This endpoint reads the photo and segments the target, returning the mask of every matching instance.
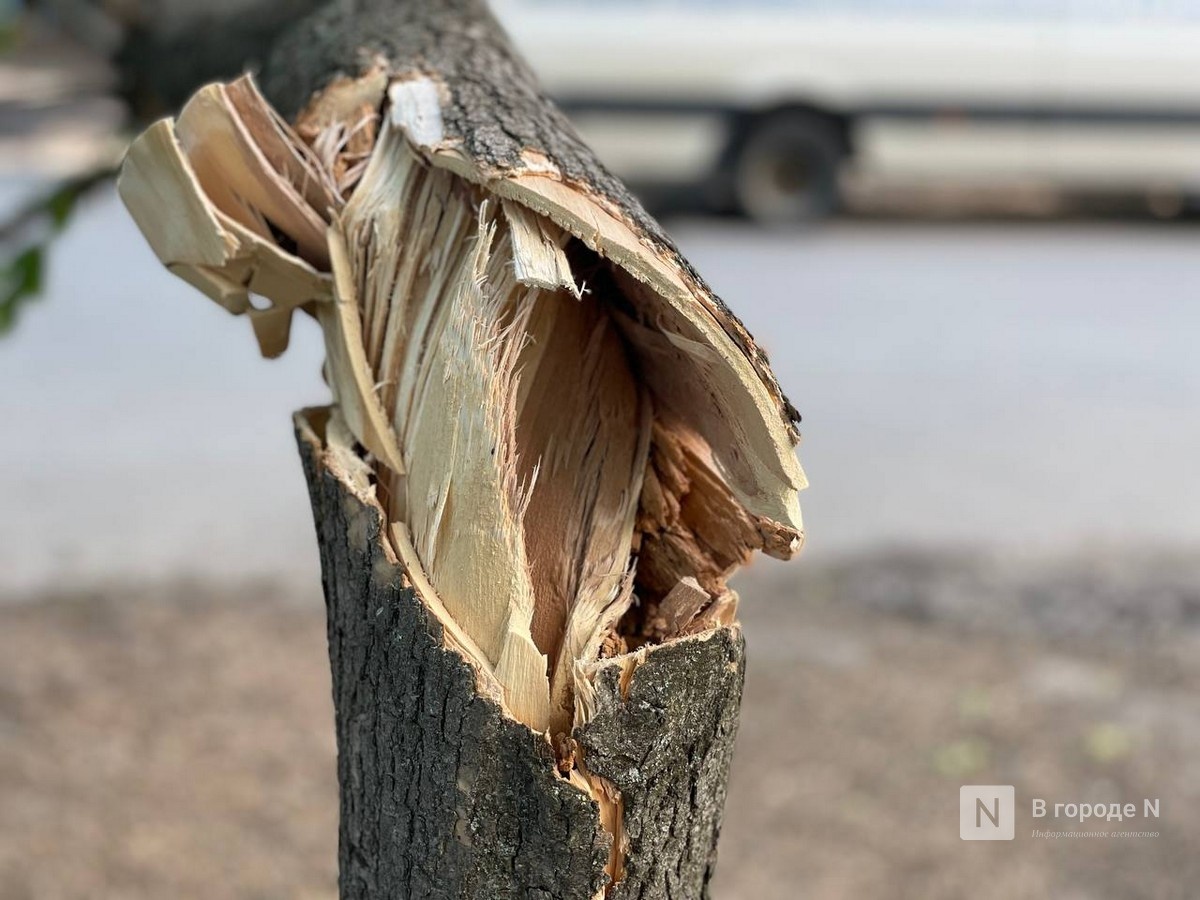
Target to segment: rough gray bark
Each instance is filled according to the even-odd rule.
[[[319,8],[325,0],[208,0],[200,4],[190,0],[138,0],[125,14],[125,31],[115,62],[120,78],[120,91],[139,120],[144,121],[175,112],[201,85],[216,80],[231,80],[247,70],[258,70],[276,39],[302,17]]]
[[[343,900],[398,898],[449,900],[593,900],[609,882],[604,870],[612,838],[601,826],[597,803],[556,773],[554,756],[546,739],[506,715],[496,703],[479,693],[472,669],[458,653],[444,646],[442,629],[382,550],[382,513],[357,498],[325,464],[321,442],[303,414],[297,420],[298,441],[308,481],[321,552],[336,719],[341,817],[339,844],[340,894]],[[623,880],[609,889],[608,897],[636,900],[682,900],[705,897],[713,868],[743,680],[744,654],[739,630],[724,629],[652,649],[622,691],[619,664],[607,663],[597,677],[598,715],[575,735],[589,770],[610,779],[622,792],[628,849]]]
[[[705,898],[714,866],[744,679],[744,646],[740,630],[723,628],[702,639],[671,643],[655,648],[631,678],[626,695],[621,692],[619,667],[606,665],[597,675],[598,713],[574,735],[582,747],[588,768],[615,783],[624,798],[624,827],[630,846],[624,879],[611,896],[623,898]]]
[[[201,86],[213,80],[232,80],[248,69],[257,70],[275,40],[295,22],[329,1],[323,0],[179,0],[26,0],[26,5],[83,47],[112,61],[118,77],[117,93],[129,103],[136,121],[145,123],[174,112]]]

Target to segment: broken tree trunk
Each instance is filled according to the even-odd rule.
[[[355,476],[342,468],[346,458],[322,439],[325,410],[298,415],[297,431],[317,523],[327,605],[339,753],[338,774],[341,787],[340,878],[342,898],[542,898],[546,900],[591,900],[604,894],[613,839],[593,798],[561,776],[551,745],[478,690],[476,671],[447,644],[442,625],[406,581],[384,538],[384,521],[376,504],[354,491]],[[596,713],[574,736],[590,772],[609,781],[624,801],[617,838],[628,843],[621,880],[611,896],[635,898],[701,897],[712,872],[742,689],[744,658],[741,631],[726,626],[654,648],[628,676],[626,659],[608,659],[596,673]]]
[[[704,896],[712,872],[741,693],[744,651],[728,577],[758,550],[787,559],[802,543],[795,417],[752,339],[624,188],[594,161],[477,0],[425,4],[395,0],[337,0],[296,26],[269,52],[262,95],[251,78],[202,88],[175,119],[156,123],[131,146],[120,180],[121,194],[161,261],[233,313],[249,315],[264,355],[282,353],[296,312],[311,314],[324,333],[334,407],[301,413],[296,421],[322,556],[339,750],[342,898],[688,898]]]

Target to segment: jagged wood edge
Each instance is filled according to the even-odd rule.
[[[555,773],[555,759],[547,740],[511,717],[482,687],[475,671],[448,643],[441,624],[409,586],[385,542],[383,515],[331,467],[316,425],[326,411],[310,409],[295,416],[296,432],[316,521],[326,599],[338,747],[340,897],[344,900],[381,900],[385,898],[591,900],[604,893],[611,838],[600,826],[598,803]],[[723,628],[643,651],[630,677],[628,657],[608,660],[596,667],[596,716],[576,733],[588,771],[606,777],[623,792],[626,877],[608,893],[617,900],[655,900],[705,896],[713,868],[743,683],[744,653],[739,629]]]
[[[539,152],[557,168],[565,182],[590,192],[616,211],[637,236],[676,268],[688,288],[712,305],[718,324],[751,362],[795,440],[799,414],[778,385],[765,354],[730,308],[712,291],[671,240],[624,185],[600,163],[559,108],[542,92],[536,77],[514,49],[482,0],[442,0],[436,3],[395,0],[334,0],[283,34],[268,55],[260,80],[264,94],[282,115],[293,120],[315,94],[338,77],[355,77],[383,61],[393,77],[432,75],[451,92],[450,102],[442,103],[443,129],[448,138],[461,142],[462,153],[484,172],[517,174],[530,170],[527,151]]]

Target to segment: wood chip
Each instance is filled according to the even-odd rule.
[[[702,588],[694,577],[688,576],[681,579],[660,602],[656,610],[654,630],[658,639],[662,641],[669,640],[684,633],[687,627],[701,610],[711,599],[710,594]]]

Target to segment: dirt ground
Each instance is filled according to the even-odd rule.
[[[714,896],[727,900],[814,898],[1186,898],[1200,881],[1200,635],[1195,622],[1200,583],[1188,562],[1140,561],[1116,573],[1079,560],[1040,569],[987,561],[885,556],[807,571],[761,569],[742,584],[750,660],[747,694]],[[0,606],[0,894],[7,900],[186,898],[332,898],[336,896],[334,747],[321,606],[316,592],[259,583],[228,588],[181,583],[16,600]],[[1069,820],[1030,818],[1033,796],[1056,802],[1133,802],[1161,798],[1161,819],[1075,824],[1082,830],[1154,830],[1158,837],[1034,839],[1032,828],[1070,830]],[[1014,784],[1018,797],[1017,836],[1013,842],[961,842],[956,831],[961,784]]]

